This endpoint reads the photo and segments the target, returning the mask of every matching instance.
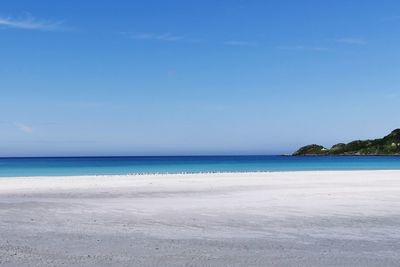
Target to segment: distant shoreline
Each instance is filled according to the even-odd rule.
[[[339,143],[334,145],[330,148],[327,148],[321,145],[316,144],[312,144],[301,147],[291,155],[296,156],[305,156],[309,155],[328,156],[382,156],[400,156],[400,128],[394,130],[389,134],[382,138],[365,140],[357,140],[347,143]]]

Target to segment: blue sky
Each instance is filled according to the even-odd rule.
[[[326,146],[355,139],[381,137],[400,125],[400,1],[319,1],[315,0],[231,1],[172,1],[33,1],[3,0],[0,5],[0,156],[125,155],[272,154],[290,153],[299,146],[310,143],[320,143]]]

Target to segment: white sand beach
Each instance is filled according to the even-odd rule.
[[[243,173],[156,175],[59,177],[0,178],[0,266],[336,266],[400,266],[400,171],[314,171],[310,172]]]

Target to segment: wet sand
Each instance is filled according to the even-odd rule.
[[[0,266],[400,266],[400,171],[325,171],[313,172],[244,173],[114,176],[0,178]]]

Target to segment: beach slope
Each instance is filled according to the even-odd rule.
[[[247,266],[400,266],[400,171],[313,171],[307,172],[244,173],[153,175],[109,176],[0,178],[0,266]]]

